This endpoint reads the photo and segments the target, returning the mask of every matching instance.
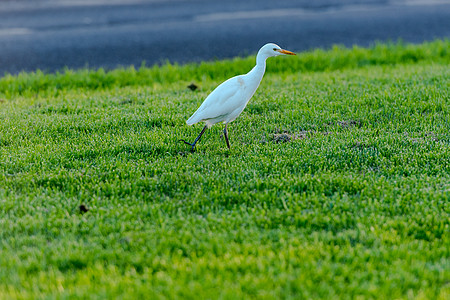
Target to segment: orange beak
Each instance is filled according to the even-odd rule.
[[[277,51],[283,54],[292,55],[296,55],[296,54],[290,51],[282,49],[278,50]]]

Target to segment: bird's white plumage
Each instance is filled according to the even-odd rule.
[[[187,124],[190,125],[203,121],[210,127],[214,124],[220,122],[225,122],[227,123],[232,121],[240,114],[255,91],[257,86],[251,92],[249,84],[247,83],[243,75],[240,75],[229,79],[217,87],[205,100],[195,113],[187,120]]]
[[[265,71],[266,61],[268,57],[286,54],[293,54],[293,53],[282,49],[276,44],[270,43],[263,46],[259,51],[257,55],[257,64],[251,71],[244,75],[238,75],[227,80],[218,86],[204,101],[194,114],[186,122],[189,126],[202,121],[209,127],[216,123],[221,122],[228,123],[236,119],[244,109],[258,87],[263,77]]]

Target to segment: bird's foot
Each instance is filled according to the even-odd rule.
[[[184,142],[186,144],[191,146],[192,147],[191,150],[192,154],[194,152],[195,144],[196,143],[190,143],[185,140],[181,139],[178,141]]]

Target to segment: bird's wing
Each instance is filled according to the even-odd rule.
[[[229,79],[217,87],[205,100],[195,113],[187,120],[188,124],[194,124],[200,121],[208,119],[213,119],[223,115],[226,115],[232,112],[242,104],[247,99],[242,99],[240,96],[245,89],[245,85],[242,76],[240,75]]]

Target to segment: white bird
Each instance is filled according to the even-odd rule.
[[[268,43],[259,50],[256,59],[256,65],[251,71],[244,75],[239,75],[231,78],[222,83],[212,92],[208,96],[197,110],[186,122],[189,126],[200,122],[204,122],[205,126],[192,144],[184,140],[180,140],[192,147],[192,153],[196,144],[206,130],[216,123],[221,122],[225,123],[224,134],[228,148],[230,148],[228,137],[227,127],[228,123],[234,121],[242,112],[260,84],[265,72],[266,64],[266,59],[273,56],[286,55],[295,55],[295,53],[283,49],[273,43]]]

